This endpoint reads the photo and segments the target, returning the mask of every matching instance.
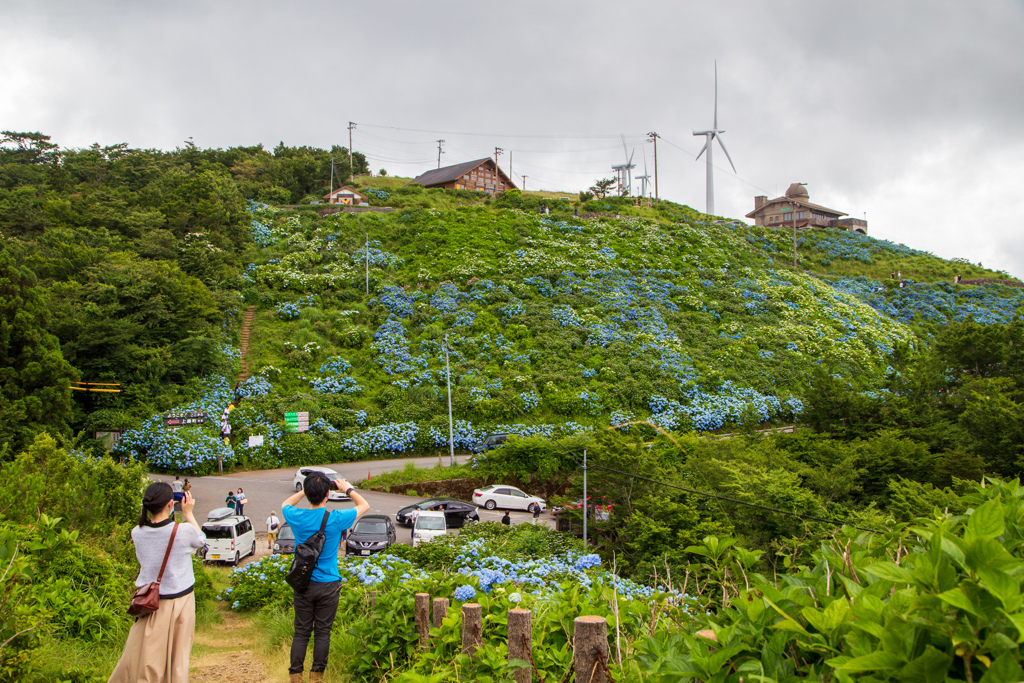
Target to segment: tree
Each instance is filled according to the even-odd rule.
[[[27,267],[19,267],[11,255],[4,249],[0,254],[0,444],[10,444],[12,452],[17,452],[36,434],[46,431],[66,433],[71,415],[70,382],[76,375],[75,370],[63,358],[57,338],[48,332],[48,307],[36,287],[36,278]]]
[[[599,198],[604,199],[616,181],[613,179],[604,179],[596,181],[595,185],[590,187],[589,190]]]
[[[378,175],[382,177],[387,176],[387,172],[386,169],[382,168],[378,171]]]
[[[594,193],[589,191],[580,191],[579,194],[579,199],[580,203],[584,203],[594,198]]]

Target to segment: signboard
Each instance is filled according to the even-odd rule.
[[[306,432],[309,428],[309,412],[289,412],[285,414],[285,431],[290,432]]]
[[[184,426],[205,423],[209,419],[207,413],[203,412],[192,412],[188,413],[174,414],[169,413],[164,415],[165,425],[168,429],[175,429]]]
[[[248,447],[255,447],[262,446],[264,442],[264,435],[250,435],[248,438]]]

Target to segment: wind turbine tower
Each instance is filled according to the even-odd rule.
[[[612,170],[616,172],[618,183],[618,191],[621,196],[631,196],[631,179],[632,181],[631,170],[636,167],[632,162],[633,155],[635,150],[626,157],[626,163],[612,166]],[[624,152],[625,157],[627,150],[624,135],[622,137]]]
[[[712,129],[703,131],[694,131],[693,136],[705,136],[706,140],[702,149],[697,156],[697,160],[706,150],[706,213],[714,216],[714,193],[712,147],[713,140],[717,140],[730,163],[735,174],[736,169],[726,148],[719,135],[726,131],[718,129],[717,116],[717,59],[715,65],[715,89],[714,122]]]
[[[645,197],[649,196],[647,194],[648,181],[653,177],[648,175],[648,171],[646,165],[646,154],[644,150],[644,175],[637,176],[636,179],[641,181],[642,185],[641,196]]]

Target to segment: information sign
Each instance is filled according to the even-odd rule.
[[[184,426],[205,423],[209,418],[206,412],[190,412],[189,413],[173,414],[169,413],[164,415],[165,421],[165,426],[170,429],[175,429]]]
[[[309,428],[309,412],[287,412],[285,415],[285,430],[288,432],[306,432]]]

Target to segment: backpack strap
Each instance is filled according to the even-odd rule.
[[[320,527],[320,533],[324,533],[326,525],[330,512],[329,508],[328,510],[325,510],[323,518]]]

